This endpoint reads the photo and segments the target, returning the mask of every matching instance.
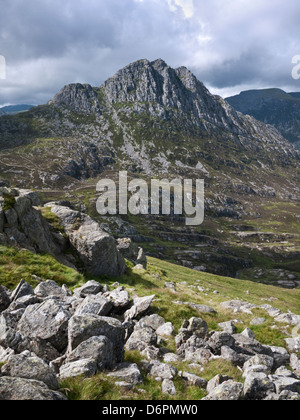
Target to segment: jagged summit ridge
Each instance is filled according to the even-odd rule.
[[[270,178],[286,192],[283,181],[275,180],[275,167],[296,168],[299,161],[299,153],[275,129],[237,111],[223,99],[210,93],[191,71],[185,67],[173,68],[161,59],[153,61],[143,59],[127,65],[97,88],[87,84],[74,83],[63,87],[48,104],[34,109],[17,117],[0,117],[0,150],[38,143],[42,147],[28,148],[33,163],[32,167],[16,161],[18,157],[14,155],[4,156],[2,176],[11,171],[10,167],[22,167],[23,178],[36,185],[51,185],[58,182],[68,185],[70,181],[96,177],[107,169],[120,168],[153,176],[163,173],[188,176],[210,175],[227,176],[236,183],[242,183],[250,179],[254,173],[259,175],[254,178],[264,188],[266,175]],[[12,178],[19,183],[19,176],[17,172]],[[43,154],[48,157],[46,167]]]
[[[151,62],[149,60],[143,59],[130,64],[118,71],[114,76],[110,78],[99,88],[93,88],[87,84],[71,84],[66,86],[48,103],[49,105],[66,106],[77,112],[88,114],[93,113],[99,116],[104,109],[118,106],[120,109],[135,104],[134,111],[140,113],[145,111],[156,117],[168,119],[172,116],[186,116],[192,125],[199,126],[204,129],[208,128],[205,122],[240,135],[248,135],[243,126],[243,122],[238,113],[219,97],[212,95],[204,85],[196,77],[192,72],[185,67],[174,69],[168,65],[161,58]]]

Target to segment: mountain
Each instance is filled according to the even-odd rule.
[[[211,95],[202,83],[186,68],[173,69],[161,60],[153,61],[141,60],[124,68],[98,88],[80,84],[67,85],[46,105],[40,106],[12,118],[2,118],[0,124],[0,149],[6,150],[27,144],[25,151],[33,165],[28,174],[28,163],[23,168],[17,157],[10,156],[23,174],[23,182],[29,181],[41,186],[54,185],[60,179],[61,183],[68,183],[65,177],[80,179],[99,175],[107,165],[117,162],[116,166],[150,175],[157,173],[184,173],[188,170],[196,174],[208,173],[219,175],[224,167],[232,175],[247,179],[246,172],[250,175],[277,165],[291,168],[298,162],[299,154],[273,129],[237,112],[222,99]],[[52,159],[40,162],[40,149]],[[216,150],[219,156],[215,160]]]
[[[0,117],[2,114],[9,115],[14,115],[18,113],[26,111],[34,107],[34,105],[30,105],[22,104],[20,105],[15,105],[5,106],[0,108]]]
[[[76,83],[65,86],[46,104],[14,116],[3,116],[0,120],[0,177],[21,188],[33,188],[41,191],[44,200],[69,200],[75,208],[84,209],[117,236],[130,235],[136,242],[143,243],[148,254],[170,260],[195,269],[235,277],[256,279],[294,287],[299,279],[299,186],[299,152],[274,128],[237,111],[220,97],[212,95],[200,81],[185,67],[174,69],[159,59],[154,61],[140,60],[123,68],[99,87]],[[204,225],[194,228],[185,226],[184,218],[156,216],[127,216],[120,218],[101,218],[96,211],[96,183],[100,177],[115,178],[119,170],[127,170],[131,177],[139,177],[148,181],[152,178],[172,178],[205,179],[206,192]]]
[[[226,98],[226,101],[237,110],[245,114],[248,114],[265,123],[273,125],[283,136],[291,142],[299,149],[300,147],[300,93],[287,93],[280,89],[264,89],[262,90],[253,90],[242,92],[238,95],[232,97]]]

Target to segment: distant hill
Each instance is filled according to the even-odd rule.
[[[283,90],[274,88],[275,89],[251,90],[242,92],[238,95],[232,97],[226,98],[226,101],[237,110],[244,114],[248,114],[265,123],[273,125],[284,137],[295,145],[300,150],[300,92],[291,93],[287,93]]]
[[[0,109],[0,116],[5,115],[13,115],[17,114],[21,112],[27,111],[35,106],[33,105],[22,104],[20,105],[14,105],[2,107]]]

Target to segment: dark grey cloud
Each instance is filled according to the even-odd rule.
[[[0,55],[5,56],[7,64],[7,79],[0,81],[0,104],[27,102],[36,104],[47,102],[65,83],[80,82],[99,85],[120,68],[135,60],[143,58],[153,59],[162,58],[174,67],[186,65],[214,92],[224,96],[247,88],[280,87],[289,90],[300,91],[300,81],[292,80],[292,56],[299,54],[300,27],[298,20],[300,13],[300,0],[218,0],[130,0],[26,0],[0,0]]]

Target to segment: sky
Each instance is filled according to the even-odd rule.
[[[292,77],[293,57],[300,55],[300,0],[63,0],[0,0],[0,105],[25,103],[35,105],[47,103],[64,85],[77,82],[98,86],[126,65],[140,59],[154,60],[160,57],[174,68],[186,66],[215,94],[225,97],[237,94],[244,90],[276,87],[291,92],[300,91],[300,79],[296,80]]]

